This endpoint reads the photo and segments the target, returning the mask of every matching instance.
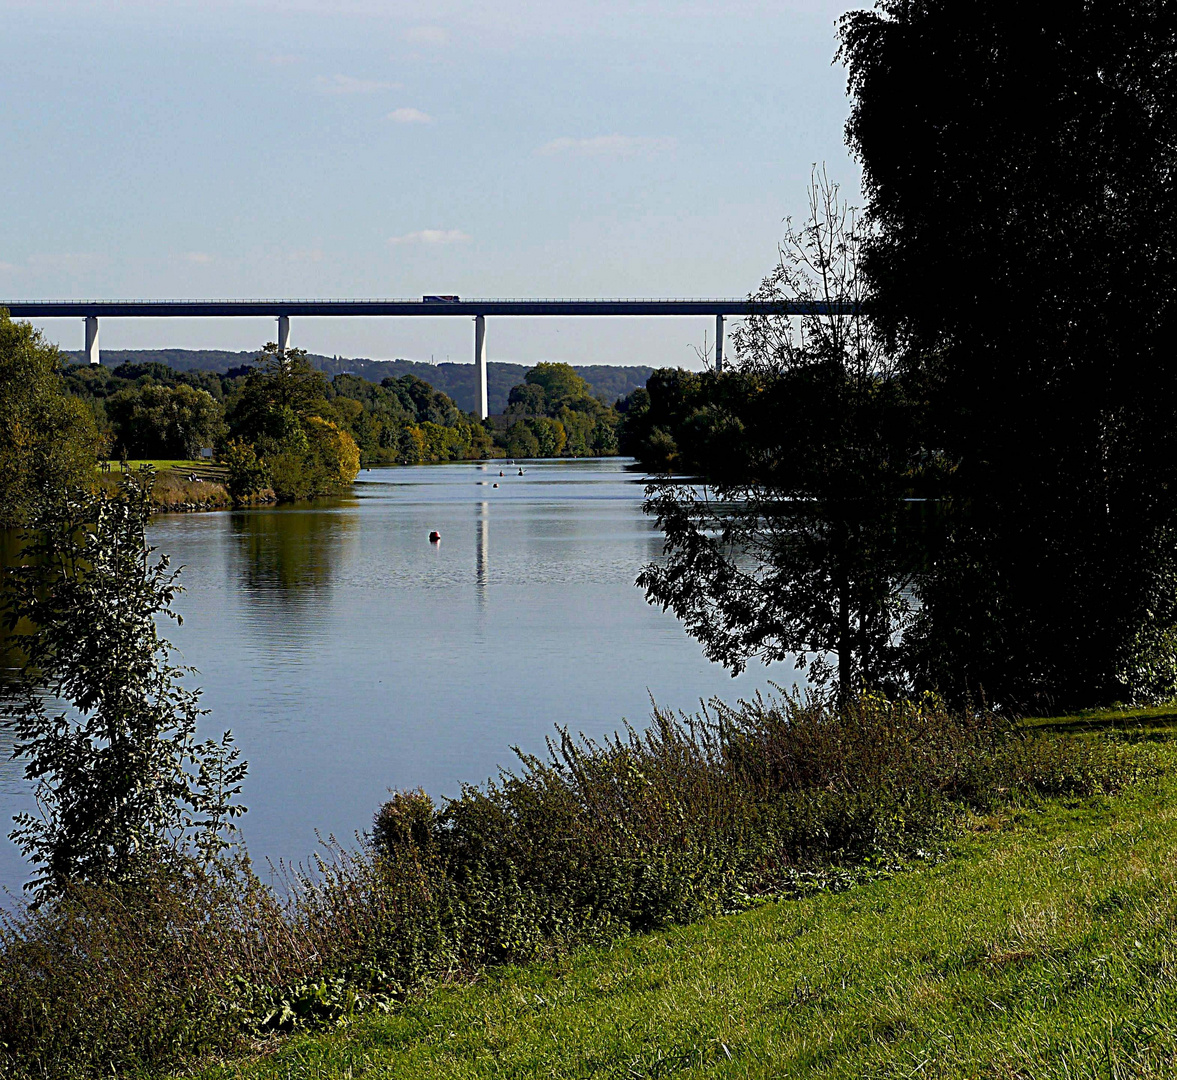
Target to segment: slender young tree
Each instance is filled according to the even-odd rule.
[[[700,440],[692,462],[707,482],[667,480],[648,487],[646,507],[664,533],[664,560],[645,567],[638,580],[649,601],[676,612],[710,657],[738,673],[754,655],[767,662],[792,659],[819,685],[835,679],[842,697],[865,685],[893,685],[899,677],[897,639],[908,611],[904,591],[914,572],[903,501],[911,486],[911,436],[904,398],[886,354],[866,319],[857,260],[863,239],[860,223],[824,173],[814,173],[807,221],[796,227],[789,221],[778,264],[755,296],[778,309],[750,318],[733,333],[737,371],[699,376],[705,404],[683,428],[708,426],[716,437]],[[785,301],[849,301],[847,310],[792,318],[784,313]]]
[[[124,880],[149,863],[190,846],[209,859],[224,847],[231,820],[245,809],[235,803],[246,770],[228,733],[218,742],[196,743],[200,693],[182,685],[186,670],[170,662],[171,646],[158,632],[158,618],[180,618],[171,605],[181,587],[166,555],[155,559],[145,537],[153,476],[126,472],[118,495],[71,490],[43,507],[30,533],[22,564],[11,571],[4,620],[15,631],[26,658],[16,708],[16,757],[25,761],[25,776],[34,782],[39,812],[18,814],[12,837],[38,869],[28,887],[43,897],[58,893],[73,880]]]

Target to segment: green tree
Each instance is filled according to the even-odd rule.
[[[533,382],[525,382],[512,388],[509,393],[507,415],[536,416],[546,415],[546,398],[543,386]]]
[[[588,383],[569,365],[560,363],[541,363],[526,373],[525,382],[511,389],[506,416],[525,417],[525,428],[537,442],[532,456],[588,456],[618,453],[619,413],[592,396]],[[506,448],[513,456],[530,456],[519,451],[531,441],[518,430],[513,447],[508,434]]]
[[[339,492],[352,483],[359,471],[360,450],[352,434],[321,414],[333,414],[352,424],[364,407],[333,408],[329,397],[332,392],[322,375],[311,367],[302,349],[282,353],[272,343],[265,346],[258,369],[250,375],[230,415],[230,432],[237,440],[249,444],[275,493],[281,501],[299,500]],[[248,472],[252,466],[239,451],[235,453]]]
[[[114,451],[135,458],[195,458],[202,447],[212,447],[223,430],[223,409],[207,391],[184,385],[172,387],[149,384],[138,388],[129,388],[118,392],[106,400],[106,414],[112,426],[115,440]]]
[[[165,555],[155,560],[144,536],[150,513],[151,474],[126,473],[118,496],[67,491],[36,516],[25,562],[13,570],[3,616],[9,629],[28,628],[19,635],[26,658],[16,711],[16,757],[26,760],[25,776],[34,783],[40,814],[18,814],[12,837],[38,868],[30,887],[43,896],[54,895],[72,881],[127,879],[191,841],[209,858],[221,848],[230,819],[243,811],[233,803],[245,773],[228,734],[218,743],[196,743],[200,693],[182,685],[184,670],[170,663],[171,645],[159,634],[158,618],[178,618],[171,605],[180,587]]]
[[[229,418],[231,435],[253,442],[268,439],[280,442],[290,436],[292,420],[320,412],[327,392],[326,378],[309,364],[305,350],[293,349],[281,352],[275,343],[267,343],[259,357],[259,362],[249,376]]]
[[[221,452],[220,460],[226,467],[227,474],[226,485],[230,496],[236,501],[242,501],[259,492],[270,484],[269,474],[264,464],[258,457],[253,447],[242,440],[230,439]]]
[[[94,468],[103,445],[92,415],[83,403],[66,393],[60,372],[61,366],[57,349],[45,342],[40,332],[27,323],[12,321],[5,310],[0,308],[0,527],[12,527],[30,519],[46,499],[68,486],[93,482]]]
[[[540,453],[540,447],[538,439],[527,423],[521,420],[511,424],[506,433],[506,449],[509,456],[516,458],[538,457]]]
[[[526,373],[524,382],[541,387],[549,408],[558,408],[561,403],[591,397],[591,389],[586,381],[569,365],[565,363],[541,362]]]

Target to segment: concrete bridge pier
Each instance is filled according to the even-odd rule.
[[[715,343],[715,370],[717,373],[723,370],[724,323],[725,318],[724,314],[716,314]]]
[[[278,315],[278,330],[277,343],[279,352],[283,354],[289,349],[290,337],[290,319],[288,315]]]
[[[100,365],[99,333],[98,316],[86,316],[85,321],[85,352],[88,362],[92,365]]]
[[[488,415],[487,364],[486,353],[486,336],[485,317],[478,314],[475,318],[475,356],[478,414],[480,419],[485,419]]]

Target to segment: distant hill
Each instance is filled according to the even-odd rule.
[[[399,359],[386,361],[307,354],[310,362],[328,375],[349,372],[375,382],[407,374],[415,375],[448,395],[464,411],[473,411],[476,406],[473,364],[441,363],[436,365]],[[101,353],[104,367],[113,368],[125,362],[135,363],[160,362],[178,371],[201,370],[221,372],[253,362],[257,351],[188,350],[179,349],[117,350],[105,349]],[[654,369],[648,366],[574,365],[574,369],[591,385],[594,394],[610,402],[645,384]],[[491,414],[505,411],[510,389],[522,381],[529,365],[489,362],[488,367],[488,404]],[[77,363],[83,362],[83,352],[62,351],[64,356]]]

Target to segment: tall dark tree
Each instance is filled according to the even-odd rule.
[[[298,349],[279,350],[276,344],[268,343],[259,354],[257,366],[252,371],[229,419],[232,435],[252,441],[265,440],[280,441],[287,438],[300,419],[308,415],[317,414],[327,391],[327,382],[322,373],[314,369],[306,357],[306,351]]]
[[[924,679],[960,694],[978,691],[1021,705],[1094,701],[1177,692],[1177,574],[1173,540],[1177,520],[1177,366],[1173,343],[1177,317],[1177,10],[1160,0],[1096,0],[1037,6],[998,0],[882,0],[875,10],[854,12],[843,20],[841,54],[848,67],[852,106],[847,136],[863,167],[872,237],[864,260],[876,318],[904,359],[906,377],[928,403],[929,444],[944,451],[953,468],[951,542],[940,552],[924,591],[916,661]]]

